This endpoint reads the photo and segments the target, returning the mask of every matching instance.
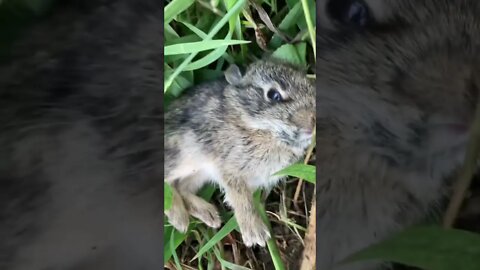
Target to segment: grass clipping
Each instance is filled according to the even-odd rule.
[[[312,201],[312,205],[310,213],[310,221],[308,225],[307,232],[305,236],[305,245],[302,257],[302,261],[301,263],[300,270],[315,270],[316,254],[316,202],[315,191],[314,196]]]
[[[444,228],[451,228],[453,225],[461,207],[465,197],[465,195],[470,186],[473,176],[477,170],[478,164],[477,166],[480,150],[480,98],[477,102],[474,121],[471,128],[471,132],[466,151],[466,157],[455,185],[452,197],[443,220],[443,224]]]

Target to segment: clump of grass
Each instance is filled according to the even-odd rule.
[[[178,96],[187,88],[196,84],[221,77],[229,64],[245,65],[268,54],[304,67],[308,72],[310,77],[314,78],[315,62],[315,0],[259,0],[255,1],[239,0],[174,0],[166,2],[164,31],[165,49],[164,76],[165,105]],[[266,193],[256,192],[255,197],[256,204],[264,219],[271,228],[273,237],[268,243],[268,249],[258,248],[249,249],[243,246],[236,222],[230,209],[219,208],[225,224],[217,232],[192,218],[187,234],[177,232],[164,218],[164,255],[165,267],[172,269],[298,269],[305,231],[308,224],[308,211],[313,193],[314,167],[295,166],[280,173],[303,178],[308,181],[300,182],[296,179],[292,178],[279,187],[275,188],[266,201]],[[212,186],[206,186],[200,191],[200,196],[207,200],[217,200],[222,207],[221,193]],[[313,162],[310,158],[313,147],[304,163]],[[166,194],[166,205],[168,206],[168,194]]]

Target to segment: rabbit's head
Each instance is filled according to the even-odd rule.
[[[383,158],[389,165],[419,167],[423,170],[436,170],[440,173],[448,173],[452,158],[462,158],[477,101],[480,84],[480,16],[480,2],[475,0],[320,0],[317,8],[320,13],[318,22],[317,101],[319,111],[317,127],[320,148],[334,146],[336,150],[326,149],[325,154],[330,151],[363,152],[368,151],[369,155]]]
[[[270,132],[281,142],[293,147],[305,148],[310,143],[315,123],[315,90],[305,73],[287,64],[271,59],[267,61],[259,61],[250,65],[243,75],[237,66],[231,66],[225,73],[225,78],[229,84],[225,93],[227,104],[245,128]]]

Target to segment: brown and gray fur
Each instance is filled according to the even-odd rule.
[[[330,0],[320,0],[318,4],[317,115],[318,202],[317,219],[318,226],[317,233],[318,269],[365,270],[383,269],[380,263],[370,262],[334,266],[347,256],[371,244],[376,243],[407,227],[417,224],[430,212],[440,209],[442,201],[448,194],[446,179],[454,173],[462,161],[480,84],[480,2],[473,0],[448,1],[444,0],[365,0],[373,19],[362,27],[355,27],[336,18],[329,6]]]
[[[310,142],[315,120],[315,100],[314,87],[304,73],[281,62],[270,59],[255,62],[248,67],[246,72],[243,76],[238,67],[232,66],[226,71],[224,79],[200,85],[190,90],[179,99],[172,103],[165,115],[165,180],[174,187],[174,202],[172,208],[166,212],[171,224],[181,231],[186,231],[190,214],[212,227],[219,227],[221,223],[216,207],[195,195],[199,188],[209,181],[218,184],[225,194],[225,201],[233,208],[244,242],[247,246],[258,245],[264,246],[266,241],[270,236],[267,228],[256,211],[253,202],[253,192],[256,188],[273,186],[280,178],[271,175],[301,158]],[[267,94],[272,88],[282,94],[284,101],[274,102],[268,98]]]
[[[161,40],[163,17],[162,1],[149,0],[64,1],[52,14],[27,31],[12,47],[9,59],[0,64],[0,270],[11,270],[162,269],[160,250],[162,246],[161,226],[162,140],[162,95],[163,79],[161,75],[163,49]]]

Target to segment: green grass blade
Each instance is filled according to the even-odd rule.
[[[290,176],[297,177],[301,179],[303,179],[311,183],[315,184],[316,180],[316,167],[312,165],[300,164],[294,164],[274,174],[274,176]]]
[[[219,59],[226,51],[228,47],[229,46],[223,46],[225,47],[220,47],[216,49],[200,59],[196,61],[191,63],[184,69],[185,71],[196,70],[205,67]]]
[[[216,189],[214,185],[210,184],[208,184],[204,186],[198,193],[199,196],[207,201],[209,201],[213,195]]]
[[[202,51],[214,49],[225,46],[229,46],[234,45],[250,43],[250,41],[238,40],[205,40],[207,41],[194,42],[178,44],[167,46],[164,47],[164,53],[166,56],[169,55],[181,54],[196,53]]]
[[[171,207],[173,199],[173,195],[171,186],[168,184],[164,182],[164,210],[169,210]]]
[[[278,27],[281,30],[285,31],[295,26],[300,18],[301,18],[302,10],[301,2],[297,2],[288,12],[280,23]]]
[[[293,33],[297,32],[297,29],[293,29],[296,25],[302,14],[302,9],[301,2],[297,2],[292,9],[290,9],[284,18],[281,22],[278,27],[278,30],[284,32],[289,32],[289,34],[293,34]],[[277,48],[278,47],[282,44],[282,40],[281,39],[278,35],[274,34],[272,38],[270,43],[273,47]],[[294,31],[287,31],[289,30],[296,30]]]
[[[229,46],[223,46],[225,47],[220,47],[216,49],[200,59],[196,61],[191,63],[184,69],[185,71],[192,70],[196,70],[204,67],[207,66],[217,60],[224,55],[228,47]],[[225,39],[226,40],[230,40],[232,34],[230,31]]]
[[[210,4],[214,7],[218,7],[220,0],[210,0]]]
[[[302,66],[307,66],[307,49],[306,51],[307,45],[305,42],[302,42],[295,45],[296,49],[298,55]]]
[[[316,57],[316,35],[314,26],[315,24],[312,19],[311,17],[310,8],[308,1],[309,0],[301,0],[302,5],[304,12],[305,19],[307,24],[308,30],[310,36],[312,47],[314,54],[315,59]]]
[[[230,18],[229,25],[229,33],[235,33],[236,38],[240,40],[244,40],[241,24],[240,13],[240,11],[236,16],[232,16],[232,18]],[[225,5],[228,12],[234,6],[237,1],[238,0],[225,0]],[[245,44],[241,44],[240,46],[241,50],[241,54],[243,59],[244,60],[246,56],[247,48]]]
[[[176,248],[174,239],[176,238],[174,236],[175,230],[172,230],[172,234],[169,243],[170,241],[170,248],[172,252],[172,255],[174,259],[175,264],[177,268],[177,269],[181,270],[182,268],[180,264],[180,261],[176,252]]]
[[[185,78],[186,73],[182,73],[184,74],[177,76],[175,80],[173,82],[170,90],[169,93],[176,97],[180,95],[183,90],[189,87],[193,84],[192,80]],[[165,75],[166,77],[174,72],[172,68],[165,64],[164,67]]]
[[[197,230],[192,230],[191,233],[198,243],[202,245],[205,241],[205,238],[208,242],[209,236],[210,235],[203,233],[201,233]],[[202,263],[202,257],[198,257],[198,264],[199,270],[203,270]],[[208,255],[212,255],[208,253],[207,252],[207,263],[210,264],[209,259],[211,256],[209,257]]]
[[[166,228],[171,229],[171,234],[168,242],[164,242],[169,244],[164,244],[164,262],[167,262],[175,253],[176,248],[183,242],[184,242],[187,236],[187,234],[185,234],[181,233],[176,230],[170,225],[171,226]]]
[[[227,268],[233,270],[251,270],[251,269],[229,262],[222,258],[222,257],[219,250],[215,248],[214,249],[214,253],[220,263],[223,268]]]
[[[195,26],[187,22],[181,21],[182,25],[183,24],[190,30],[200,37],[200,38],[205,39],[207,38],[207,34]]]
[[[171,3],[164,7],[164,25],[166,25],[170,23],[176,16],[184,11],[190,7],[195,1],[193,0],[173,0]]]
[[[229,20],[229,32],[233,32],[235,31],[235,27],[237,19],[240,19],[236,16],[232,16]],[[225,4],[227,10],[231,9],[235,4],[236,2],[236,0],[224,0],[224,4]]]
[[[177,34],[176,31],[169,25],[165,25],[165,30],[164,35],[165,33],[165,38],[166,40],[170,40],[174,38],[179,38],[178,32]]]
[[[171,234],[172,229],[173,231],[173,227],[168,224],[168,221],[165,215],[164,214],[163,221],[163,225],[164,231],[163,229],[164,244],[163,242],[164,248],[169,248],[169,244],[167,246],[167,242],[168,244],[170,240]],[[166,262],[170,257],[165,261]]]
[[[306,19],[305,13],[304,16],[299,17],[297,21],[296,22],[297,27],[301,30],[309,29],[307,24]],[[307,0],[307,4],[309,5],[310,17],[314,16],[316,15],[316,11],[315,9],[316,5],[314,1],[312,0]],[[303,1],[295,0],[285,0],[287,1],[287,5],[291,8],[290,9],[294,7],[296,4],[300,2],[300,3]]]
[[[166,47],[172,45],[185,43],[196,42],[200,42],[201,40],[197,35],[193,34],[189,35],[185,35],[178,38],[167,40],[165,40],[164,47]]]
[[[213,257],[209,252],[207,255],[207,270],[213,270],[215,266],[215,261],[214,263]]]
[[[227,261],[223,259],[219,259],[220,263],[226,268],[233,270],[251,270],[250,268],[244,267]]]
[[[232,216],[228,222],[201,248],[192,260],[196,259],[197,257],[201,256],[219,242],[226,236],[234,230],[238,225],[234,216]]]

